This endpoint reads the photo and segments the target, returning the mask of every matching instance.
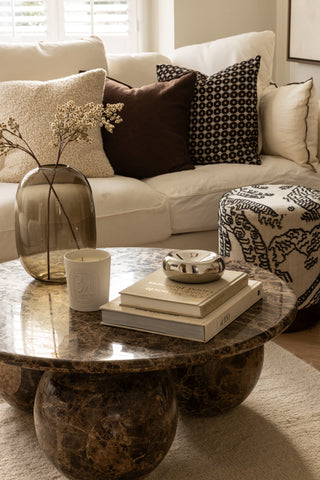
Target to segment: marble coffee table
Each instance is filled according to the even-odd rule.
[[[227,268],[247,271],[250,276],[263,281],[265,297],[206,344],[100,325],[100,312],[81,313],[69,309],[66,285],[45,284],[34,280],[25,272],[18,260],[0,264],[0,392],[8,402],[21,408],[31,409],[34,403],[34,422],[39,443],[49,458],[66,477],[75,480],[94,480],[140,478],[153,470],[165,456],[174,438],[178,411],[199,415],[210,415],[222,412],[241,403],[251,391],[258,380],[262,366],[264,343],[281,333],[295,317],[295,296],[287,285],[267,271],[233,261],[227,263]],[[141,248],[109,248],[112,256],[111,297],[115,297],[119,290],[159,267],[166,250]]]

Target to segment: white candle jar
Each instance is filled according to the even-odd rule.
[[[71,251],[65,254],[64,258],[70,307],[75,310],[82,311],[97,311],[101,305],[109,301],[110,277],[111,257],[110,253],[104,250],[90,249],[81,249]]]

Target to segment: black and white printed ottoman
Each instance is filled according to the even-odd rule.
[[[287,331],[293,331],[308,327],[315,323],[320,317],[320,191],[300,186],[284,185],[253,185],[235,189],[226,193],[220,200],[219,209],[219,253],[224,256],[244,261],[269,270],[285,281],[291,286],[297,297],[298,314],[296,319]]]

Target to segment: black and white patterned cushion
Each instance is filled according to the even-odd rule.
[[[257,80],[260,64],[260,55],[254,58],[235,64],[221,71],[210,76],[197,72],[197,78],[193,97],[190,108],[189,139],[189,153],[194,164],[230,163],[249,164],[261,164],[258,152],[258,123],[257,100]],[[181,76],[190,71],[189,69],[170,65],[156,65],[158,81],[167,81]]]
[[[247,262],[268,270],[272,272],[290,285],[297,296],[297,306],[299,310],[320,304],[320,191],[301,186],[283,185],[254,185],[231,190],[222,197],[219,204],[219,253],[224,256]]]

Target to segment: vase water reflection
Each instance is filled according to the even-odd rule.
[[[45,165],[34,169],[27,173],[19,185],[16,196],[15,217],[16,242],[18,254],[25,269],[30,275],[39,280],[57,283],[65,283],[66,277],[64,263],[64,255],[67,251],[79,248],[96,248],[96,230],[94,202],[90,185],[83,174],[70,166],[60,164],[58,165]]]

